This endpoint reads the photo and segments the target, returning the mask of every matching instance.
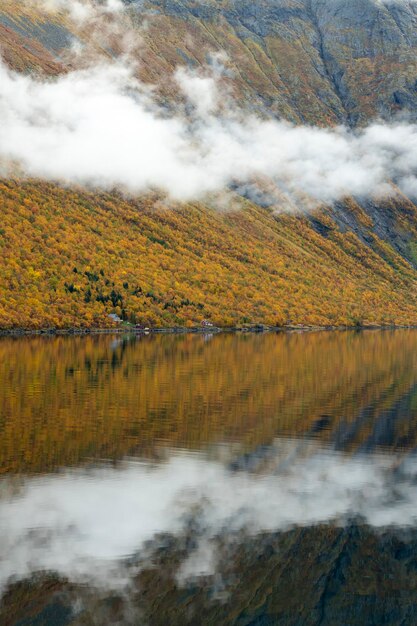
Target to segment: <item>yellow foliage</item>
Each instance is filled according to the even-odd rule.
[[[416,271],[387,243],[373,235],[373,249],[360,241],[352,232],[341,233],[329,214],[322,212],[316,216],[327,229],[327,237],[318,233],[307,216],[276,215],[247,201],[239,212],[220,212],[197,203],[184,205],[170,209],[162,208],[157,198],[127,199],[118,194],[100,193],[65,189],[50,183],[5,181],[0,184],[1,225],[0,230],[0,328],[36,328],[101,327],[110,325],[108,314],[114,311],[129,321],[154,326],[194,325],[206,319],[224,327],[253,322],[279,326],[288,322],[311,325],[408,324],[417,323]]]

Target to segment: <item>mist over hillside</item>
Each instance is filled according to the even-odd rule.
[[[351,2],[340,0],[280,0],[230,1],[144,0],[129,2],[87,2],[76,0],[67,3],[56,0],[17,3],[12,0],[3,0],[0,15],[4,53],[13,54],[11,38],[15,38],[17,48],[28,38],[26,50],[16,52],[25,67],[46,66],[48,62],[61,63],[75,36],[83,42],[82,28],[89,26],[88,37],[91,43],[91,22],[97,23],[97,15],[109,17],[109,13],[128,12],[131,24],[139,33],[135,42],[137,55],[142,59],[141,75],[153,82],[171,72],[178,65],[197,67],[206,64],[209,55],[218,52],[228,55],[229,80],[238,96],[250,109],[266,111],[294,122],[316,123],[322,126],[335,123],[362,124],[376,117],[389,117],[403,111],[414,117],[416,104],[416,3],[412,0],[362,0]],[[128,39],[101,40],[96,31],[95,36],[109,55],[117,54]]]
[[[103,325],[114,310],[126,320],[161,325],[193,325],[208,317],[220,325],[305,323],[310,325],[413,324],[416,320],[417,210],[416,43],[416,6],[414,2],[365,0],[349,3],[336,0],[229,2],[146,1],[134,2],[76,0],[15,3],[5,0],[0,5],[1,74],[0,91],[0,157],[4,280],[11,295],[0,303],[1,327],[56,327]],[[24,238],[25,246],[16,259],[15,236]],[[144,246],[126,244],[140,236],[149,242]],[[201,268],[193,261],[192,250],[198,250]],[[185,266],[194,271],[176,281]],[[80,237],[73,241],[74,224],[79,225]],[[231,287],[237,299],[226,304]],[[232,246],[244,248],[237,256]]]

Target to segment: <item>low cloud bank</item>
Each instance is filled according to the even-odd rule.
[[[52,13],[60,13],[64,14],[74,21],[78,25],[82,25],[91,24],[97,17],[105,15],[118,15],[125,11],[126,7],[126,3],[121,0],[23,0],[22,4],[27,7]]]
[[[272,183],[282,196],[296,200],[308,195],[315,203],[332,202],[347,195],[365,196],[392,193],[391,180],[406,194],[417,196],[417,126],[413,124],[374,124],[356,133],[342,128],[328,130],[260,119],[253,115],[245,114],[232,104],[222,108],[222,96],[215,78],[181,69],[176,74],[177,87],[187,104],[172,115],[154,104],[152,90],[134,78],[132,69],[125,63],[101,63],[94,67],[69,73],[54,80],[44,81],[10,71],[4,64],[0,64],[0,166],[4,175],[23,174],[71,184],[89,185],[104,188],[120,187],[136,194],[152,189],[159,190],[178,200],[190,200],[221,192],[231,187],[248,187],[260,180]]]
[[[269,473],[257,475],[242,471],[233,472],[224,464],[199,456],[176,455],[161,465],[130,463],[119,469],[100,469],[29,479],[24,484],[20,492],[10,494],[8,481],[1,482],[0,535],[0,588],[4,589],[8,581],[25,577],[37,571],[52,570],[76,582],[88,582],[112,588],[128,581],[128,568],[121,565],[123,559],[146,551],[147,542],[154,540],[159,533],[169,533],[179,537],[187,530],[190,517],[198,515],[198,547],[183,565],[177,576],[183,578],[212,572],[217,563],[212,538],[241,531],[254,535],[264,531],[282,531],[296,525],[311,525],[331,521],[339,525],[357,514],[373,527],[393,527],[415,526],[417,519],[417,461],[410,458],[399,471],[395,459],[388,456],[349,457],[321,449],[307,449],[298,443],[283,442],[276,449],[276,456],[268,459]]]

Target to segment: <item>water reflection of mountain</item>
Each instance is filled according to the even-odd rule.
[[[261,335],[255,336],[218,335],[207,343],[202,336],[165,336],[125,339],[103,336],[43,338],[3,338],[0,342],[0,447],[1,471],[43,471],[84,462],[93,458],[119,458],[132,453],[155,455],[162,447],[200,449],[221,442],[235,442],[247,452],[271,443],[277,436],[313,436],[340,449],[366,450],[381,446],[392,448],[414,448],[417,438],[417,331],[398,331]]]
[[[396,397],[395,390],[391,399],[381,407],[379,403],[374,402],[362,408],[354,422],[350,423],[340,420],[333,434],[333,440],[338,450],[355,445],[359,452],[370,451],[378,447],[402,449],[408,450],[415,447],[417,440],[417,384],[413,384],[401,395]],[[383,395],[387,397],[392,389],[387,389]]]
[[[4,598],[0,613],[1,623],[5,626],[30,626],[37,624],[88,626],[99,624],[151,624],[155,626],[211,625],[216,626],[273,626],[277,625],[306,626],[345,624],[352,626],[377,625],[413,625],[417,619],[417,537],[415,531],[386,531],[379,533],[366,526],[352,524],[344,528],[324,526],[294,529],[284,533],[264,536],[225,547],[220,573],[214,578],[200,579],[181,587],[176,577],[178,564],[189,547],[190,539],[175,543],[167,539],[163,548],[155,555],[153,564],[140,573],[129,593],[109,593],[69,584],[50,575],[39,576],[11,587]]]
[[[217,579],[196,584],[184,589],[178,588],[173,577],[169,575],[168,557],[161,555],[156,567],[143,572],[138,580],[144,599],[144,612],[149,624],[162,625],[168,615],[174,615],[170,624],[197,624],[200,615],[204,615],[204,623],[216,625],[290,625],[347,624],[354,626],[389,624],[415,624],[417,616],[417,533],[401,533],[390,531],[379,533],[368,527],[353,524],[341,529],[325,526],[296,529],[276,535],[265,535],[225,550],[222,573]]]

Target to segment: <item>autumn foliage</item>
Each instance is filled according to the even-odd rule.
[[[390,245],[374,236],[372,249],[351,232],[342,233],[329,215],[323,212],[315,216],[326,230],[325,236],[316,229],[308,216],[279,215],[242,200],[240,210],[222,212],[197,203],[171,207],[154,197],[128,199],[117,193],[101,193],[62,188],[51,183],[3,181],[0,185],[1,224],[0,229],[1,266],[0,271],[0,328],[86,328],[109,326],[108,314],[115,311],[126,321],[154,326],[192,326],[207,318],[221,326],[257,323],[276,325],[303,323],[310,325],[411,324],[417,322],[416,271]]]

